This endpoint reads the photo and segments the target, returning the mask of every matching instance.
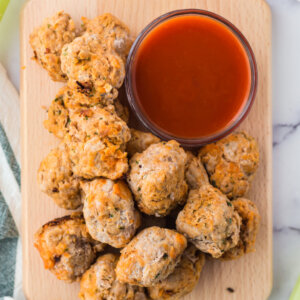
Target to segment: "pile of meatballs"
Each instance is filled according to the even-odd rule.
[[[120,299],[179,299],[192,291],[198,280],[206,258],[228,260],[235,259],[255,250],[255,242],[260,220],[256,205],[250,200],[245,198],[259,163],[259,154],[256,140],[244,132],[234,133],[215,143],[204,146],[196,153],[186,151],[175,141],[163,141],[150,133],[128,128],[129,111],[118,99],[118,90],[124,82],[126,58],[133,41],[127,26],[110,14],[104,14],[91,20],[83,18],[81,28],[76,28],[73,19],[65,12],[59,12],[33,31],[30,38],[35,60],[47,71],[53,80],[66,82],[48,108],[48,117],[44,122],[45,128],[60,139],[60,144],[43,159],[38,170],[38,182],[41,190],[54,200],[57,205],[64,209],[77,211],[66,216],[51,221],[42,226],[35,235],[35,245],[46,267],[59,279],[68,282],[80,281],[79,298],[83,300]]]

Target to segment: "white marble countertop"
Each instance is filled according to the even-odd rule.
[[[274,231],[274,275],[273,290],[269,300],[287,300],[300,273],[300,1],[294,0],[268,0],[273,12],[273,132],[274,136],[273,145],[273,199]],[[19,29],[18,18],[20,9],[25,0],[11,0],[6,13],[0,25],[0,61],[7,70],[8,74],[16,88],[19,88],[19,72],[20,68],[19,49]]]

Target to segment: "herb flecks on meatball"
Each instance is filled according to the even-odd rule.
[[[107,94],[114,93],[115,89],[120,88],[123,83],[125,76],[125,63],[117,53],[107,50],[101,41],[101,37],[98,34],[85,32],[82,36],[76,38],[70,43],[63,47],[61,57],[61,66],[62,70],[68,77],[68,86],[84,94],[89,95],[95,92],[102,94]]]
[[[169,214],[171,210],[175,208],[178,204],[182,204],[186,201],[185,197],[187,192],[187,184],[184,177],[185,175],[185,168],[187,157],[185,152],[176,141],[170,141],[168,142],[162,142],[150,145],[143,153],[136,153],[130,160],[130,171],[127,179],[131,189],[135,196],[135,198],[141,211],[149,215],[164,216]]]
[[[201,272],[205,262],[205,255],[198,249],[194,245],[190,244],[184,252],[180,261],[177,265],[173,273],[172,273],[165,279],[160,281],[156,284],[148,288],[147,289],[151,299],[164,300],[178,300],[186,295],[191,292],[196,285],[200,277]]]
[[[75,209],[79,207],[82,203],[80,194],[79,179],[73,175],[72,166],[69,156],[69,154],[64,143],[61,143],[58,147],[51,150],[49,154],[44,158],[40,165],[38,172],[38,182],[41,190],[51,197],[55,202],[59,206],[65,209]]]
[[[209,178],[212,185],[219,189],[231,199],[242,197],[247,193],[256,171],[258,167],[259,159],[259,155],[258,146],[254,138],[243,132],[232,134],[221,140],[215,143],[207,145],[200,150],[199,155],[209,175]]]
[[[130,191],[126,184],[122,181],[114,181],[107,179],[95,179],[95,180],[80,183],[83,191],[83,198],[84,206],[83,211],[87,226],[88,229],[93,238],[97,240],[117,248],[123,248],[131,240],[140,224],[140,213],[135,209],[133,199]]]
[[[243,198],[239,198],[231,202],[235,210],[241,218],[241,224],[239,240],[238,244],[234,247],[225,252],[221,258],[225,260],[229,260],[238,258],[248,253],[255,251],[255,245],[256,237],[258,232],[260,221],[260,216],[257,208],[255,204],[250,200]]]
[[[199,249],[203,252],[211,254],[213,257],[218,258],[226,251],[236,246],[239,240],[240,226],[241,221],[238,213],[234,211],[231,203],[227,197],[218,190],[210,185],[204,185],[199,189],[190,191],[187,202],[183,210],[178,215],[176,222],[177,230],[182,233]]]
[[[136,285],[149,287],[168,277],[172,273],[179,262],[187,244],[186,238],[181,234],[173,230],[161,228],[154,226],[143,230],[135,237],[132,240],[126,247],[121,250],[121,256],[116,268],[117,277],[119,281]]]
[[[118,256],[114,254],[106,254],[99,257],[94,265],[92,265],[90,269],[86,271],[81,280],[80,285],[80,289],[79,298],[82,300],[104,300],[108,299],[115,300],[146,300],[147,298],[144,288],[124,283],[119,282],[116,278],[115,268],[118,260]]]
[[[69,150],[70,158],[73,164],[73,171],[75,175],[88,179],[92,179],[96,177],[105,177],[111,179],[117,179],[127,172],[128,168],[127,154],[125,151],[126,144],[130,138],[130,131],[125,122],[118,117],[115,113],[96,106],[89,108],[80,108],[73,111],[70,115],[69,131],[64,140]]]
[[[130,129],[131,133],[131,138],[127,144],[126,149],[130,157],[134,155],[136,153],[140,153],[146,150],[150,145],[158,143],[161,141],[159,138],[149,132],[144,132],[134,129]]]
[[[35,235],[35,247],[37,248],[44,263],[45,268],[50,270],[58,279],[70,282],[79,280],[82,275],[90,266],[94,261],[96,257],[96,252],[103,250],[104,244],[98,242],[92,239],[86,228],[85,222],[81,213],[74,213],[74,214],[53,220],[47,223],[40,228]]]
[[[61,61],[60,56],[64,45],[72,42],[76,35],[74,22],[69,15],[61,11],[50,18],[46,18],[43,23],[40,27],[36,28],[30,36],[30,44],[34,52],[34,58],[43,68],[47,70],[51,78],[55,81],[67,81],[67,77],[65,73],[61,70]]]
[[[90,20],[86,18],[82,17],[83,25],[83,30],[90,33],[96,33],[100,36],[105,48],[111,51],[114,51],[120,55],[124,61],[125,61],[130,49],[133,42],[133,38],[131,37],[130,32],[127,26],[113,15],[109,13],[105,13],[105,14],[98,16],[95,18]]]

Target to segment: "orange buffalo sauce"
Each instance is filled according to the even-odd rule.
[[[133,89],[136,100],[144,113],[157,127],[174,136],[184,138],[196,138],[208,136],[219,132],[232,122],[242,109],[246,102],[249,94],[251,83],[251,70],[247,54],[241,43],[231,30],[221,23],[205,16],[190,15],[177,17],[166,21],[151,30],[142,42],[136,54],[136,58],[133,66],[132,79]]]

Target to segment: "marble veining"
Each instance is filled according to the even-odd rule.
[[[278,233],[288,230],[294,231],[299,234],[300,234],[300,228],[290,226],[284,227],[276,227],[274,226],[273,228],[273,232]]]
[[[288,300],[294,286],[300,273],[300,160],[300,37],[299,33],[300,25],[300,1],[294,0],[268,0],[272,10],[273,51],[273,100],[273,214],[273,234],[273,271],[274,275],[272,292],[269,300]]]
[[[286,141],[286,139],[296,131],[297,131],[300,125],[300,121],[296,123],[276,124],[273,127],[273,146],[274,148],[281,144],[282,142]]]

